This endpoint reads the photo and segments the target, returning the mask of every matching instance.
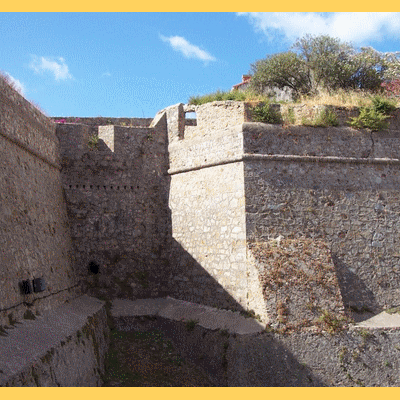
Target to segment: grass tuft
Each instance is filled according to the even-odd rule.
[[[332,110],[325,108],[312,120],[305,118],[302,119],[302,125],[306,126],[319,127],[338,126],[339,124],[336,113]]]
[[[188,320],[187,322],[186,320],[185,326],[188,331],[193,331],[195,327],[198,323],[198,321],[196,320]]]
[[[274,108],[271,104],[267,102],[268,103],[262,103],[258,104],[252,108],[251,113],[252,111],[252,117],[253,121],[266,123],[273,124],[282,124],[282,117],[280,112],[274,109]]]

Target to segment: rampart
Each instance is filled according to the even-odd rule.
[[[174,105],[160,111],[154,119],[71,118],[54,122],[40,113],[0,79],[1,207],[1,273],[0,325],[15,325],[15,321],[52,311],[67,301],[81,301],[83,292],[95,296],[137,298],[172,296],[178,299],[257,314],[277,335],[286,329],[304,335],[301,354],[312,348],[312,336],[321,330],[321,315],[333,315],[338,321],[348,312],[359,322],[399,303],[399,217],[399,115],[396,111],[388,131],[373,133],[351,129],[345,125],[347,110],[339,110],[341,125],[335,128],[271,125],[251,122],[251,105],[239,102],[216,102],[200,106]],[[89,333],[90,361],[80,367],[91,384],[98,384],[107,347],[107,331],[103,306],[96,300],[85,298],[89,305],[83,307],[68,335],[73,338],[69,353],[85,359],[77,330],[85,328]],[[49,378],[44,371],[36,384],[63,382],[62,378],[54,378],[56,360]],[[28,372],[10,370],[7,376],[20,377],[14,382],[33,382]],[[58,344],[55,360],[68,356]],[[188,112],[196,112],[196,120],[184,118]],[[25,288],[34,282],[29,294]]]

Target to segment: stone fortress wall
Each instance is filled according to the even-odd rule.
[[[218,280],[248,309],[274,308],[277,304],[263,304],[262,300],[253,299],[253,308],[246,300],[246,276],[252,276],[254,262],[250,244],[270,241],[279,237],[290,240],[304,241],[311,240],[322,242],[329,248],[331,267],[334,271],[336,287],[325,300],[337,304],[338,288],[341,306],[357,312],[367,311],[375,313],[383,309],[397,306],[400,289],[398,248],[399,236],[398,202],[399,196],[399,112],[392,117],[389,131],[372,133],[352,129],[345,125],[346,118],[345,111],[338,110],[342,124],[337,127],[324,128],[272,125],[250,122],[251,116],[248,105],[238,102],[216,102],[198,106],[175,106],[175,110],[183,120],[185,112],[197,112],[197,126],[176,125],[177,129],[169,134],[170,173],[171,177],[170,204],[174,237]],[[289,293],[295,303],[296,293]]]
[[[1,213],[0,224],[0,325],[6,325],[15,320],[21,320],[26,312],[37,314],[77,296],[79,292],[78,280],[73,265],[74,256],[69,229],[66,205],[62,189],[60,156],[58,139],[55,134],[56,126],[51,120],[43,115],[4,81],[0,79],[0,206]],[[45,291],[34,291],[32,280],[44,277]],[[23,295],[20,286],[21,281],[29,281],[30,293]]]
[[[190,173],[178,173],[182,168],[192,167],[191,155],[199,167],[204,164],[204,153],[218,161],[222,154],[213,154],[199,141],[192,151],[193,144],[181,140],[173,124],[178,121],[183,129],[192,128],[190,120],[185,122],[183,106],[178,104],[160,112],[153,121],[141,120],[109,120],[116,125],[97,126],[98,119],[84,119],[71,123],[65,122],[58,124],[56,133],[60,141],[62,164],[62,178],[76,260],[76,270],[80,279],[101,286],[110,295],[124,297],[154,297],[168,295],[191,301],[243,310],[247,309],[249,297],[244,229],[244,198],[241,166],[223,166],[216,181],[214,170]],[[210,145],[217,149],[225,145],[228,157],[234,146],[238,152],[241,147],[240,136],[220,134],[217,145],[210,136]],[[90,274],[90,267],[93,263],[99,267],[99,274]],[[95,145],[90,144],[94,134],[99,138]],[[237,177],[238,183],[230,177]]]
[[[393,161],[383,159],[386,154],[395,159],[396,128],[384,135],[360,132],[344,127],[324,129],[297,126],[283,127],[245,122],[249,119],[248,106],[238,102],[217,102],[198,107],[177,105],[160,112],[152,127],[111,125],[96,127],[100,140],[95,148],[88,147],[94,124],[59,124],[57,130],[63,154],[63,177],[72,237],[75,244],[76,265],[82,277],[88,277],[88,265],[94,261],[103,271],[98,277],[107,288],[114,285],[120,295],[153,296],[168,293],[187,300],[233,308],[253,309],[267,320],[264,301],[254,286],[258,280],[251,252],[246,243],[271,240],[279,236],[289,239],[313,239],[326,242],[330,249],[344,306],[359,310],[376,311],[396,305],[398,286],[395,261],[396,221],[396,211],[389,217],[383,203],[384,194],[376,192],[382,185],[377,181],[388,174],[375,172],[385,165],[392,170],[396,168]],[[369,246],[378,253],[368,253],[359,240],[354,242],[349,226],[365,226],[370,214],[360,213],[358,201],[368,202],[371,194],[380,198],[370,207],[377,215]],[[343,203],[336,209],[333,200],[344,187],[343,170],[353,171],[352,188],[346,191],[344,199],[356,197],[356,210],[346,212]],[[391,264],[384,260],[379,218],[389,224],[389,235],[393,245],[384,245]],[[196,125],[185,124],[185,112],[196,110]],[[166,129],[168,133],[168,155],[166,148]],[[157,182],[149,190],[148,182]],[[350,182],[348,172],[344,181]],[[369,265],[363,258],[371,258]],[[395,179],[396,172],[388,175]],[[395,181],[390,186],[395,190]],[[291,205],[287,198],[293,198]]]
[[[274,126],[265,127],[260,124],[244,124],[243,128],[245,160],[246,223],[248,241],[264,241],[281,236],[290,239],[308,238],[315,241],[322,240],[328,244],[339,284],[344,306],[351,308],[355,311],[368,310],[375,313],[383,309],[398,306],[400,292],[398,247],[400,239],[399,232],[399,198],[400,170],[399,155],[400,133],[398,129],[399,111],[391,120],[390,131],[373,133],[356,131],[344,126],[325,128],[288,127]]]
[[[116,297],[139,298],[170,296],[183,300],[243,311],[253,310],[265,322],[277,325],[281,315],[278,309],[285,303],[285,318],[295,324],[309,315],[309,305],[341,315],[349,306],[360,320],[399,303],[398,249],[399,117],[393,117],[389,131],[376,133],[359,132],[342,125],[336,128],[312,128],[251,123],[251,105],[232,101],[193,106],[178,104],[160,111],[154,119],[129,119],[71,118],[55,124],[0,80],[1,205],[2,279],[0,306],[1,325],[6,325],[30,312],[39,314],[91,290]],[[324,275],[305,289],[296,281],[297,273],[285,271],[287,282],[272,287],[269,280],[282,261],[282,251],[308,276]],[[20,282],[42,277],[46,285],[44,291],[22,294]],[[307,246],[316,268],[312,269],[300,253]],[[196,120],[185,119],[188,112],[196,112]],[[312,298],[308,298],[308,287],[312,287]],[[299,354],[308,348],[306,343]],[[273,278],[279,283],[279,274]]]
[[[166,173],[167,165],[165,117],[154,126],[133,126],[109,125],[103,126],[67,123],[58,125],[57,132],[61,147],[63,185],[76,257],[76,269],[80,279],[98,279],[101,286],[107,288],[115,287],[116,295],[159,295],[161,279],[159,275],[164,271],[167,260],[166,237],[170,229],[168,225],[168,187]],[[91,273],[90,268],[98,269],[98,274]],[[95,143],[90,141],[98,136]],[[148,125],[150,121],[143,121]]]

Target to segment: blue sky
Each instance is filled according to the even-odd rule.
[[[27,99],[39,105],[49,116],[106,117],[152,117],[161,109],[180,102],[184,103],[193,95],[199,95],[221,90],[229,90],[235,84],[241,82],[241,75],[249,72],[250,64],[267,55],[287,50],[296,39],[306,34],[327,34],[351,42],[357,47],[370,46],[382,52],[400,51],[400,13],[270,13],[0,13],[0,71],[7,74],[20,88]]]

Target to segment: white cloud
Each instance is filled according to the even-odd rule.
[[[375,12],[369,13],[365,12],[345,13],[302,13],[298,12],[288,13],[273,12],[269,13],[237,13],[237,15],[247,17],[255,29],[262,32],[270,39],[274,38],[278,34],[282,35],[292,42],[296,39],[306,34],[317,35],[327,35],[360,45],[366,45],[366,41],[380,41],[384,39],[400,38],[400,13],[393,13]]]
[[[68,67],[65,61],[62,57],[57,58],[53,58],[39,57],[33,54],[32,60],[29,66],[37,73],[49,72],[54,75],[55,80],[65,80],[73,78],[69,71]]]
[[[9,74],[10,73],[5,72],[4,74],[6,78],[10,85],[22,95],[25,95],[25,87],[20,81]]]
[[[165,42],[169,43],[174,50],[179,52],[183,54],[187,58],[192,58],[201,60],[205,62],[206,64],[211,61],[216,61],[216,58],[204,50],[201,49],[197,46],[190,43],[184,38],[179,36],[175,36],[167,37],[160,35],[160,38]]]
[[[110,77],[111,76],[111,72],[110,74],[107,70],[107,72],[104,72],[102,75],[102,77]]]

